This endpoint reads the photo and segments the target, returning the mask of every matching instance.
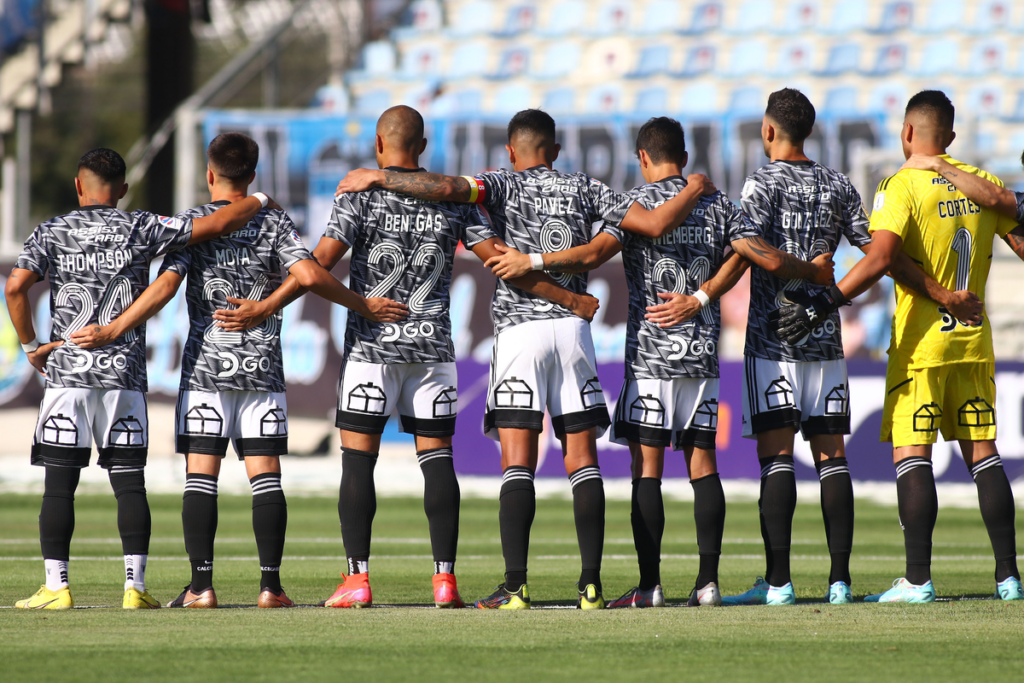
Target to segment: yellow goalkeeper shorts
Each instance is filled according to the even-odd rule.
[[[886,378],[886,393],[881,434],[882,442],[892,442],[894,447],[933,444],[940,431],[945,441],[956,440],[986,441],[996,439],[994,363],[955,363],[919,369],[909,369],[890,361]]]

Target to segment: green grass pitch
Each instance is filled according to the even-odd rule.
[[[0,610],[0,681],[177,681],[440,680],[449,681],[562,680],[867,681],[1020,680],[1024,664],[1024,606],[979,599],[993,594],[992,559],[985,530],[977,510],[940,510],[933,576],[939,596],[953,600],[918,606],[871,605],[829,606],[822,603],[829,564],[818,506],[798,505],[794,528],[793,579],[801,602],[798,606],[604,611],[595,613],[556,608],[520,613],[415,609],[431,601],[430,552],[421,500],[380,499],[376,518],[371,573],[375,602],[403,607],[356,610],[309,609],[255,610],[259,576],[247,497],[221,496],[214,583],[221,603],[238,609],[126,612],[119,609],[78,609],[68,612]],[[281,578],[291,598],[309,606],[331,595],[344,562],[334,499],[292,497],[289,502],[289,539]],[[120,606],[123,576],[113,496],[79,495],[70,572],[74,596],[79,606]],[[532,537],[530,587],[537,606],[570,606],[579,566],[570,501],[540,500]],[[0,605],[8,606],[34,592],[43,579],[37,539],[38,496],[1,495],[0,500]],[[853,567],[855,595],[881,591],[902,573],[902,538],[895,509],[859,503]],[[487,595],[502,578],[495,500],[464,500],[458,572],[462,594],[468,601]],[[151,593],[165,603],[189,580],[181,533],[179,496],[152,496],[153,540],[147,580]],[[729,505],[721,579],[726,594],[745,590],[763,566],[755,504]],[[669,603],[684,601],[695,577],[697,564],[691,504],[669,502],[662,577]],[[606,597],[616,597],[637,581],[627,502],[609,502],[603,577]]]

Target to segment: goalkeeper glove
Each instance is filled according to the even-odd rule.
[[[784,291],[778,296],[783,306],[769,314],[769,319],[779,339],[788,344],[796,344],[810,334],[813,329],[839,308],[849,302],[837,286],[833,285],[827,289],[813,296],[801,291]]]

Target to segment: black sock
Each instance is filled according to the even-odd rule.
[[[929,459],[921,457],[911,457],[896,463],[899,518],[904,532],[906,555],[906,570],[905,579],[915,585],[922,585],[930,580],[930,571],[932,540],[932,535],[936,521],[938,504],[932,465]]]
[[[446,447],[416,452],[424,479],[424,509],[428,520],[432,550],[436,573],[453,573],[457,550],[460,506],[460,489],[454,468],[452,447]]]
[[[204,474],[187,474],[183,499],[182,518],[185,546],[192,568],[191,589],[195,594],[212,587],[212,582],[214,551],[214,540],[218,522],[217,477]]]
[[[792,529],[792,522],[796,504],[796,491],[795,472],[792,456],[780,455],[760,459],[762,490],[760,505],[762,520],[762,532],[765,538],[766,556],[769,550],[771,554],[770,566],[765,578],[771,586],[780,587],[790,582],[790,553]]]
[[[118,527],[124,555],[148,555],[152,524],[150,510],[146,493],[144,471],[140,468],[127,468],[115,466],[108,471],[109,478],[118,506]]]
[[[977,462],[970,470],[977,487],[981,513],[987,529],[993,549],[996,562],[995,579],[998,584],[1010,577],[1021,579],[1016,560],[1015,521],[1015,508],[1013,494],[998,453]]]
[[[74,494],[79,482],[81,470],[77,468],[46,466],[45,471],[44,491],[39,519],[40,543],[43,558],[68,562],[70,553],[70,543],[75,527]]]
[[[605,520],[605,497],[602,478],[598,465],[581,467],[568,475],[572,487],[575,523],[581,558],[581,572],[578,584],[581,590],[593,583],[598,591],[602,590],[600,573],[603,551]]]
[[[374,470],[378,454],[351,449],[342,448],[342,463],[343,469],[340,487],[338,508],[342,534],[347,557],[349,574],[367,573],[370,548],[372,524],[376,510],[376,500],[374,480]]]
[[[725,497],[719,474],[715,473],[690,481],[694,492],[694,515],[700,562],[695,588],[702,588],[711,582],[718,583],[718,573],[726,511]]]
[[[818,462],[816,466],[820,482],[820,497],[827,542],[831,559],[831,566],[829,580],[830,585],[838,581],[851,585],[851,579],[849,567],[852,547],[854,524],[854,503],[852,482],[846,457],[840,457]]]
[[[281,591],[280,568],[285,541],[287,522],[287,505],[281,482],[281,473],[265,473],[254,476],[250,480],[253,493],[252,506],[252,523],[259,556],[261,572],[261,590]]]
[[[661,583],[660,574],[660,555],[665,523],[665,515],[660,478],[639,478],[632,481],[631,522],[635,547],[637,554],[640,575],[639,588],[649,590]]]
[[[534,473],[527,467],[511,466],[504,470],[499,500],[499,521],[501,541],[505,565],[505,588],[512,592],[518,591],[527,579],[527,566],[530,532],[536,510],[536,499],[534,483]]]

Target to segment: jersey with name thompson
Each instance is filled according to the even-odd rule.
[[[564,174],[541,165],[519,172],[504,170],[483,173],[475,177],[478,194],[475,200],[487,208],[494,223],[496,233],[510,246],[525,254],[559,251],[589,243],[594,222],[603,221],[606,226],[618,227],[635,200],[630,196],[613,192],[608,186],[582,173]],[[492,318],[497,332],[524,322],[570,317],[574,315],[569,309],[528,293],[498,278],[493,301]],[[547,273],[565,289],[578,294],[586,293],[588,273]]]
[[[282,282],[282,269],[287,270],[299,261],[312,258],[287,214],[281,210],[264,209],[243,227],[224,237],[196,244],[166,259],[164,264],[183,264],[187,269],[186,298],[189,316],[189,333],[183,353],[180,389],[210,392],[240,391],[281,392],[286,390],[280,340],[282,316],[280,310],[253,329],[242,331],[228,331],[216,326],[212,315],[219,309],[234,309],[235,305],[227,303],[227,297],[254,300],[265,300]],[[185,211],[181,216],[194,218],[209,215],[230,202],[218,201]]]
[[[629,291],[629,302],[626,339],[626,378],[635,379],[714,378],[719,376],[717,348],[721,322],[719,301],[711,302],[689,321],[665,329],[645,319],[646,307],[666,303],[657,293],[678,293],[692,295],[707,281],[723,262],[731,242],[760,235],[745,215],[722,192],[711,196],[703,196],[683,224],[660,238],[649,238],[623,231],[622,259]],[[647,209],[653,209],[676,196],[686,185],[686,181],[677,175],[635,189],[629,193]]]
[[[148,285],[150,262],[161,255],[186,247],[192,235],[192,221],[186,218],[171,218],[138,211],[130,213],[106,206],[86,206],[38,225],[26,242],[14,268],[30,270],[43,277],[49,272],[51,329],[50,341],[64,340],[64,345],[55,348],[47,359],[47,387],[109,389],[147,392],[145,325],[141,325],[105,346],[90,350],[82,349],[69,340],[73,333],[91,324],[106,325],[128,308]]]
[[[324,237],[340,241],[351,247],[350,288],[364,297],[386,297],[409,306],[409,316],[400,323],[377,323],[351,312],[348,316],[345,343],[345,355],[348,360],[380,364],[396,364],[453,362],[455,358],[449,310],[453,261],[459,241],[470,249],[495,236],[483,211],[469,204],[431,203],[381,189],[374,189],[363,192],[338,195]]]
[[[789,162],[776,160],[755,171],[744,183],[741,201],[742,207],[766,241],[778,249],[808,261],[820,255],[835,251],[843,234],[854,248],[870,243],[867,218],[858,193],[845,175],[811,161]],[[844,358],[839,313],[833,312],[806,337],[793,345],[782,342],[771,329],[769,314],[781,307],[777,296],[783,291],[801,291],[811,295],[819,294],[825,288],[803,280],[784,280],[756,266],[751,268],[750,301],[745,344],[745,355],[771,360],[790,362],[826,361]]]

